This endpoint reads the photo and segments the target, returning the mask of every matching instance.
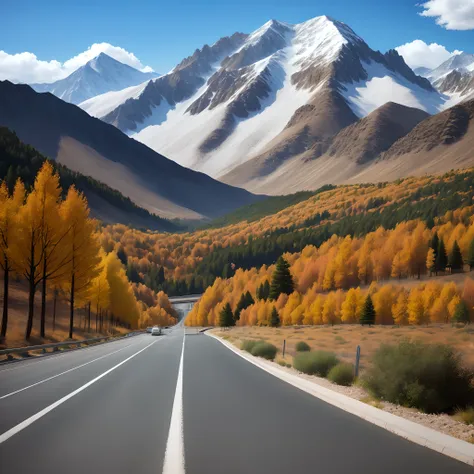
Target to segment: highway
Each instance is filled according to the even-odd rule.
[[[230,351],[216,340],[201,334],[184,334],[184,329],[178,325],[159,338],[145,334],[79,350],[0,366],[0,473],[5,474],[124,473],[145,474],[157,473],[174,474],[233,474],[256,473],[287,474],[308,472],[326,474],[401,474],[472,474],[472,467],[403,439],[309,395],[261,370]]]

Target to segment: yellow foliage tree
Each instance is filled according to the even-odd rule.
[[[73,337],[75,300],[88,292],[92,282],[100,273],[100,257],[99,253],[100,245],[95,230],[96,223],[89,216],[89,209],[85,197],[72,186],[68,192],[67,197],[60,206],[60,214],[64,225],[67,230],[67,234],[64,240],[68,261],[65,271],[67,278],[67,287],[69,294],[70,313],[69,330],[69,338]],[[110,285],[110,268],[108,268],[107,273]],[[115,303],[111,294],[111,302]],[[127,288],[133,292],[132,288]]]
[[[1,327],[0,340],[6,337],[8,322],[9,286],[9,278],[10,274],[14,268],[14,260],[12,254],[12,245],[17,233],[17,214],[24,202],[25,192],[22,182],[18,180],[15,186],[14,191],[12,196],[10,196],[5,181],[0,187],[0,267],[3,271],[3,277],[4,281],[3,290],[3,307]]]
[[[360,313],[364,303],[364,298],[361,293],[360,288],[350,288],[347,293],[344,301],[341,308],[341,322],[353,324],[359,322]]]
[[[129,281],[124,268],[114,251],[106,256],[105,263],[108,284],[110,289],[110,302],[109,307],[114,319],[117,319],[130,328],[135,329],[139,327],[140,313],[139,305]]]
[[[408,323],[408,296],[403,289],[398,296],[396,302],[392,306],[392,314],[395,324],[400,325],[404,325]]]
[[[423,294],[421,289],[415,288],[410,292],[408,300],[408,322],[413,325],[420,324],[427,322],[426,319],[426,314],[423,302]]]

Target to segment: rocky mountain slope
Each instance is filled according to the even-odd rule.
[[[77,106],[67,103],[48,93],[39,94],[27,85],[16,85],[4,80],[0,85],[0,124],[13,130],[22,141],[33,146],[46,156],[53,158],[73,170],[94,178],[121,192],[136,204],[162,217],[200,218],[217,216],[254,201],[257,197],[243,190],[226,185],[203,174],[183,167],[159,154],[142,144],[128,137],[115,127],[91,117]]]
[[[133,68],[114,59],[104,53],[100,53],[97,57],[91,60],[81,67],[65,78],[52,83],[30,85],[38,92],[49,92],[66,101],[72,103],[77,104],[95,96],[111,91],[118,91],[144,82],[159,75],[153,72],[145,73]]]
[[[338,132],[390,101],[431,113],[437,112],[445,100],[426,79],[415,75],[395,50],[384,54],[372,50],[349,26],[323,15],[295,26],[272,20],[249,35],[238,33],[220,40],[212,46],[205,46],[183,61],[170,73],[140,86],[99,96],[80,105],[84,110],[119,128],[131,136],[185,166],[202,171],[220,179],[249,162],[247,174],[249,180],[279,171],[286,162],[311,150],[326,151],[328,144]],[[258,169],[258,176],[252,176],[255,160],[264,163]]]
[[[325,184],[377,182],[389,181],[413,175],[418,176],[446,172],[452,169],[474,167],[474,99],[459,104],[438,114],[423,119],[422,112],[394,104],[387,104],[363,119],[341,131],[323,153],[319,150],[311,149],[289,160],[276,172],[251,179],[247,176],[239,176],[247,170],[238,168],[226,177],[226,181],[233,183],[247,180],[248,189],[258,189],[269,194],[276,194],[315,189]],[[393,142],[390,146],[386,138],[391,135]],[[258,176],[259,169],[253,174]]]

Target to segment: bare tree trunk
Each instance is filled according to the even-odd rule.
[[[30,339],[32,330],[34,313],[34,299],[36,290],[35,277],[35,267],[34,263],[35,249],[34,244],[32,238],[30,248],[30,257],[29,280],[29,293],[28,316],[27,325],[25,337],[27,340]]]
[[[42,285],[41,308],[40,331],[40,337],[43,338],[45,337],[45,330],[46,308],[46,292],[47,288],[46,269],[46,265],[44,261],[43,264],[43,272]]]
[[[2,324],[1,328],[0,339],[4,339],[6,336],[8,321],[8,310],[9,288],[9,275],[8,262],[6,258],[5,260],[4,283],[3,299],[4,299],[3,303]]]
[[[69,337],[71,340],[73,336],[74,316],[74,308],[75,286],[75,276],[73,272],[71,281],[70,302],[70,314],[69,333]]]
[[[88,332],[90,332],[91,326],[91,302],[89,302],[88,305]]]
[[[56,313],[57,295],[57,290],[55,287],[54,291],[53,308],[53,332],[55,331],[56,321]]]

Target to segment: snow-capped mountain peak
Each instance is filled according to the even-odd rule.
[[[237,33],[197,50],[178,64],[170,73],[151,81],[143,88],[131,88],[120,94],[111,93],[80,104],[89,112],[116,126],[138,140],[184,165],[218,177],[226,175],[236,167],[258,159],[265,163],[262,173],[273,172],[283,161],[302,153],[310,147],[324,147],[327,140],[344,128],[389,101],[435,113],[443,100],[427,80],[415,75],[397,52],[391,50],[385,54],[372,50],[348,25],[326,16],[320,16],[295,25],[271,20],[249,34]]]
[[[38,92],[50,92],[62,99],[72,103],[77,104],[96,96],[112,91],[119,91],[125,88],[139,84],[159,75],[155,73],[144,73],[133,68],[116,60],[104,53],[100,53],[98,56],[92,59],[65,78],[49,84],[36,84],[30,85]]]

